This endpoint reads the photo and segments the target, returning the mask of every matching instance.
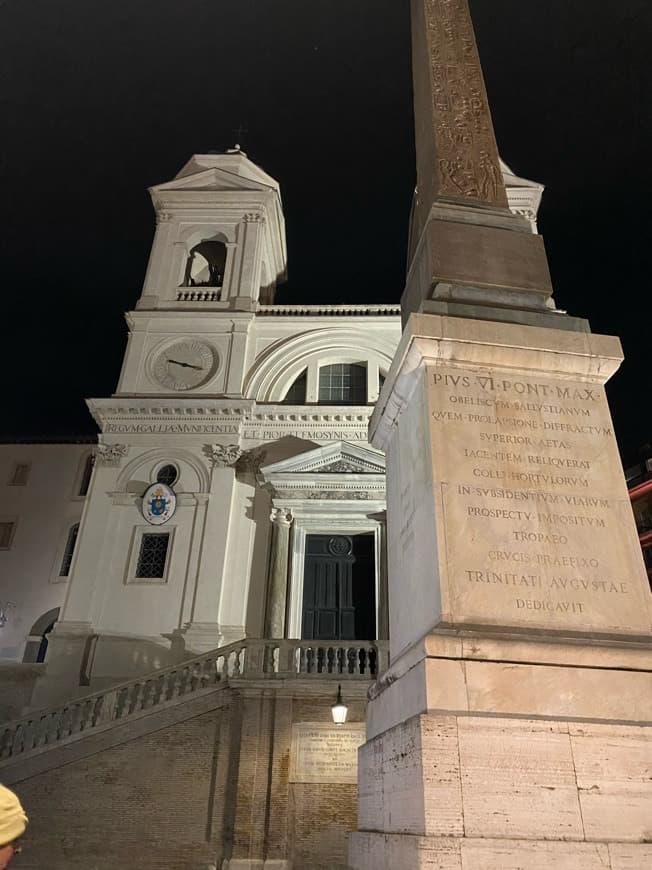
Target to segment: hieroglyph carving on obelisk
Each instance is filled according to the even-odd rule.
[[[402,304],[404,316],[415,311],[476,317],[467,305],[546,310],[552,290],[542,238],[531,232],[531,225],[509,209],[481,65],[473,29],[468,0],[411,0],[412,51],[417,187],[410,234],[409,271]],[[467,306],[463,311],[440,307],[452,304]]]
[[[499,208],[507,208],[507,199],[499,166],[498,153],[482,71],[467,0],[412,0],[413,73],[414,79],[418,185],[420,202],[427,210],[436,199],[475,201]]]

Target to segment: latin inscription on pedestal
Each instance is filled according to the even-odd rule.
[[[353,723],[342,726],[329,725],[321,723],[299,723],[292,726],[290,769],[289,781],[294,782],[319,783],[357,783],[357,749],[365,742],[365,723]]]
[[[429,366],[426,371],[438,536],[443,614],[458,622],[509,625],[576,630],[646,632],[650,630],[646,597],[649,593],[603,387],[594,384],[495,372]]]

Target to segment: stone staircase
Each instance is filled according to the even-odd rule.
[[[73,699],[54,708],[38,711],[0,726],[0,778],[9,784],[51,767],[46,757],[60,749],[65,763],[90,753],[81,746],[91,737],[97,737],[92,743],[105,747],[120,743],[126,733],[131,736],[148,730],[146,720],[156,715],[156,719],[168,722],[200,714],[216,705],[215,693],[245,681],[312,680],[372,680],[388,667],[388,644],[382,641],[352,641],[333,644],[296,640],[262,640],[244,639],[194,658],[95,693]]]

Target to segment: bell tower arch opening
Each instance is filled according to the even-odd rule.
[[[219,288],[223,286],[226,264],[227,248],[225,242],[219,239],[209,239],[196,244],[190,251],[186,263],[183,286],[190,287],[204,287]]]

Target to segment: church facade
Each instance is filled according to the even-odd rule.
[[[151,190],[158,223],[142,294],[128,318],[128,343],[116,393],[87,403],[100,431],[97,441],[0,444],[0,680],[2,687],[0,778],[17,789],[32,819],[24,865],[64,870],[138,865],[146,870],[184,866],[215,870],[339,870],[347,865],[347,835],[357,826],[357,747],[364,742],[367,690],[389,663],[384,455],[368,442],[369,420],[401,335],[400,309],[390,305],[277,305],[273,296],[286,271],[285,232],[279,185],[237,149],[225,154],[194,155],[173,180]],[[535,224],[542,186],[516,177],[503,165],[511,208]],[[334,725],[331,708],[337,696],[349,708],[346,726]]]
[[[19,685],[10,704],[11,713],[119,682],[247,637],[366,642],[387,639],[384,458],[367,443],[367,424],[401,334],[398,305],[276,305],[273,297],[287,270],[284,219],[279,184],[237,149],[225,154],[194,155],[172,181],[151,188],[157,226],[142,295],[127,317],[128,343],[115,395],[87,401],[100,432],[97,443],[0,445],[5,484],[0,512],[3,623],[0,643],[8,685]],[[529,218],[534,232],[542,186],[519,178],[503,165],[512,210]],[[161,524],[143,516],[143,494],[158,483],[175,498],[174,513]],[[10,663],[38,663],[47,656],[48,677],[26,667],[19,677]],[[29,697],[34,674],[39,677],[33,697]]]

